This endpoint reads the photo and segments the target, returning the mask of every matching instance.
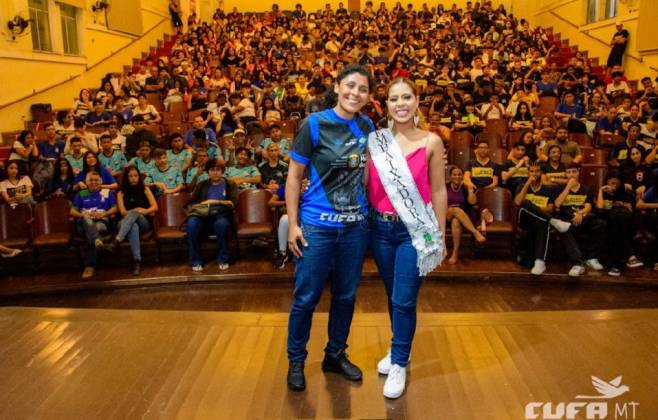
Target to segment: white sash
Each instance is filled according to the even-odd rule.
[[[390,129],[381,129],[370,133],[368,140],[368,146],[371,158],[377,170],[388,197],[400,218],[404,223],[412,239],[412,244],[417,252],[417,265],[421,276],[425,276],[442,262],[444,250],[444,241],[431,203],[425,204],[419,192],[404,156]]]

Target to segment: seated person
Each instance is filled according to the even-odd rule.
[[[148,103],[146,95],[141,92],[138,96],[138,104],[133,110],[133,121],[135,117],[142,115],[144,121],[153,124],[157,124],[162,121],[162,117],[154,106]]]
[[[185,134],[184,140],[186,145],[192,146],[192,140],[194,136],[199,136],[195,132],[199,130],[203,131],[205,137],[209,142],[217,144],[217,137],[214,130],[211,128],[206,128],[206,122],[202,116],[199,115],[194,118],[192,127],[187,130]]]
[[[31,131],[24,129],[13,143],[8,160],[17,162],[22,172],[26,173],[30,172],[30,163],[39,158],[39,148],[35,137]]]
[[[558,211],[558,217],[562,220],[571,223],[570,233],[575,236],[581,233],[586,233],[586,241],[583,245],[585,249],[584,255],[585,263],[576,263],[569,272],[569,276],[580,276],[586,272],[585,264],[594,270],[601,271],[603,267],[598,260],[605,242],[606,223],[592,213],[593,197],[588,188],[579,183],[580,169],[579,164],[571,163],[565,171],[567,183],[555,199],[555,204]],[[581,259],[582,254],[576,241],[567,240],[565,235],[563,242],[566,253],[570,258]]]
[[[565,185],[567,181],[565,171],[566,170],[564,165],[561,161],[562,151],[559,145],[553,145],[547,148],[548,161],[543,164],[542,171],[543,183],[547,185]]]
[[[279,150],[279,144],[273,142],[268,145],[266,152],[268,158],[258,165],[258,170],[261,175],[261,180],[260,187],[271,190],[277,190],[280,185],[285,184],[288,170],[288,165],[280,159]]]
[[[70,153],[65,154],[65,157],[70,164],[74,175],[76,175],[82,170],[84,162],[84,154],[82,151],[82,141],[79,137],[75,136],[70,139]]]
[[[86,240],[86,248],[84,258],[84,270],[82,276],[83,279],[91,278],[95,272],[95,267],[97,259],[97,250],[104,247],[104,245],[100,235],[109,231],[110,227],[111,217],[117,212],[115,195],[110,189],[101,189],[101,177],[99,173],[93,171],[86,174],[85,184],[87,188],[78,192],[73,201],[70,213],[70,216],[76,219],[77,228],[79,233],[85,236]]]
[[[616,106],[612,105],[608,107],[607,112],[605,117],[599,119],[596,125],[594,132],[598,135],[619,135],[622,129],[622,123],[621,119],[617,115],[617,111]]]
[[[173,194],[183,190],[183,181],[180,169],[169,165],[166,151],[163,149],[156,149],[153,154],[156,165],[155,168],[148,173],[144,182],[147,187],[152,187],[156,189],[156,196],[159,196],[163,194]]]
[[[570,227],[570,223],[557,219],[552,216],[554,209],[555,190],[551,186],[544,184],[541,167],[538,162],[531,162],[529,168],[529,176],[523,184],[518,184],[514,200],[515,205],[519,207],[518,221],[520,226],[525,232],[523,244],[518,247],[519,251],[526,251],[528,255],[519,255],[519,262],[525,263],[524,259],[534,259],[531,275],[542,275],[547,268],[545,264],[549,238],[549,230],[552,225],[558,232],[565,233]]]
[[[105,106],[103,101],[99,99],[93,100],[93,111],[86,114],[85,119],[85,123],[87,127],[105,127],[109,122],[111,118],[111,114],[105,111]]]
[[[9,161],[6,166],[6,179],[0,182],[0,194],[5,202],[12,205],[23,204],[27,204],[31,205],[36,204],[32,194],[33,184],[29,176],[20,174],[19,163],[16,161]]]
[[[473,236],[477,244],[481,245],[486,241],[486,237],[479,231],[475,227],[468,214],[470,207],[476,204],[477,200],[474,189],[467,188],[463,181],[464,179],[464,172],[459,166],[453,166],[450,170],[447,188],[447,193],[448,207],[446,215],[451,227],[453,242],[453,248],[452,253],[447,263],[452,265],[458,263],[461,238],[463,229],[468,230]]]
[[[68,160],[64,158],[60,158],[55,164],[53,176],[48,183],[45,195],[46,199],[55,198],[66,198],[71,199],[73,196],[74,176],[72,168]]]
[[[224,162],[213,158],[207,161],[206,168],[209,178],[198,183],[192,193],[190,205],[202,204],[209,207],[207,216],[188,215],[186,223],[187,238],[189,253],[189,260],[193,271],[198,272],[203,271],[203,261],[201,251],[201,240],[210,235],[215,235],[218,249],[216,262],[220,271],[226,271],[229,267],[229,256],[228,236],[231,223],[233,204],[227,197],[227,184],[224,178]]]
[[[100,135],[106,134],[110,135],[111,142],[114,150],[117,150],[125,153],[126,145],[126,137],[119,132],[120,124],[115,121],[110,121],[108,124],[108,130]]]
[[[253,147],[248,139],[247,139],[245,130],[241,128],[237,128],[234,132],[232,137],[227,138],[226,147],[224,151],[223,156],[227,166],[231,166],[235,165],[236,161],[235,153],[236,149],[242,147],[247,148],[252,156],[254,155]]]
[[[285,265],[289,259],[287,242],[289,222],[287,213],[280,216],[277,233],[278,247],[275,257],[274,264],[275,269],[281,269],[285,268]],[[275,190],[274,188],[270,189],[272,196],[268,204],[272,207],[276,207],[281,208],[281,212],[285,213],[285,183],[281,183]]]
[[[151,148],[159,147],[159,142],[154,133],[146,128],[146,122],[142,116],[138,115],[133,118],[131,124],[133,131],[126,139],[126,148],[125,150],[126,158],[130,160],[136,156],[142,142],[147,141],[150,145]],[[139,173],[143,173],[141,169]]]
[[[521,184],[522,185],[527,181],[528,177],[529,158],[526,155],[526,147],[523,142],[519,141],[513,147],[511,159],[501,166],[501,177],[504,185],[512,192],[516,192]]]
[[[653,181],[653,175],[650,166],[643,161],[643,157],[641,149],[638,147],[631,147],[628,152],[628,157],[623,161],[619,167],[619,171],[622,183],[623,183],[626,189],[634,193],[636,197],[636,203],[642,197],[647,188],[651,186]]]
[[[152,148],[150,142],[146,141],[142,141],[137,152],[137,156],[129,161],[128,165],[136,167],[142,176],[147,176],[155,169],[156,165],[155,160],[152,158],[151,153]]]
[[[257,185],[261,182],[261,175],[256,166],[251,163],[251,153],[246,147],[239,147],[236,151],[236,164],[227,168],[225,175],[228,183],[237,186],[239,191],[250,189],[255,189]]]
[[[621,163],[627,159],[630,148],[636,147],[642,151],[643,157],[648,155],[648,151],[638,144],[637,142],[641,129],[640,125],[632,124],[628,128],[628,132],[625,141],[615,145],[608,161],[608,165],[614,167],[619,167]]]
[[[256,153],[262,156],[263,160],[267,160],[267,149],[269,144],[273,143],[277,143],[279,146],[279,155],[285,162],[289,162],[290,145],[288,140],[281,137],[281,130],[280,126],[276,124],[272,124],[269,128],[270,137],[263,139],[261,143],[257,149]]]
[[[131,166],[127,169],[123,175],[123,181],[120,189],[117,195],[117,200],[118,210],[122,218],[119,223],[118,232],[111,245],[111,249],[116,249],[123,240],[127,238],[129,243],[133,260],[133,267],[132,274],[135,276],[139,275],[141,270],[141,258],[140,235],[141,234],[150,230],[152,226],[151,217],[157,212],[158,208],[156,201],[150,189],[146,187],[140,173],[136,168]]]
[[[470,101],[465,103],[465,111],[461,115],[454,123],[454,127],[456,131],[463,130],[467,130],[473,134],[474,136],[483,131],[486,126],[486,122],[483,120],[481,120],[473,102]]]
[[[632,257],[637,260],[632,251],[632,239],[635,233],[633,221],[633,206],[635,199],[633,192],[626,190],[617,173],[613,171],[606,176],[606,183],[599,189],[596,202],[596,207],[601,218],[607,221],[608,254],[611,265],[608,275],[618,277]]]
[[[168,161],[170,166],[178,168],[182,174],[185,174],[192,163],[192,154],[193,150],[189,148],[185,148],[183,137],[178,133],[173,133],[168,137],[169,148],[166,152]]]
[[[493,93],[490,97],[490,101],[482,106],[480,110],[481,115],[484,120],[493,119],[501,119],[505,117],[505,111],[503,105],[500,104],[498,95]]]
[[[98,156],[98,161],[100,162],[100,166],[109,172],[117,180],[127,163],[126,157],[122,151],[115,149],[109,134],[103,134],[100,138],[101,153]]]
[[[210,158],[222,158],[218,145],[214,143],[210,143],[207,139],[203,131],[199,130],[196,130],[193,136],[192,144],[192,148],[195,152],[199,148],[205,148]],[[230,143],[230,138],[227,142],[227,144]]]
[[[584,114],[583,109],[581,105],[575,102],[575,94],[571,91],[567,91],[564,95],[564,99],[558,106],[554,114],[557,118],[561,120],[566,124],[571,118],[581,120],[579,119],[583,119]]]
[[[209,158],[208,155],[207,149],[203,147],[199,147],[196,152],[196,159],[194,165],[187,170],[185,177],[185,183],[189,192],[193,191],[197,183],[208,179],[208,175],[205,170],[205,166]]]
[[[494,188],[498,186],[498,170],[497,166],[489,157],[490,150],[487,140],[480,140],[475,150],[475,159],[468,162],[464,175],[464,183],[468,189],[489,188]]]
[[[81,139],[82,145],[82,152],[91,151],[97,154],[98,150],[98,142],[95,134],[86,130],[85,122],[83,118],[74,120],[75,132],[67,138],[64,149],[64,153],[67,154],[71,152],[71,141],[75,136]]]
[[[567,128],[561,125],[556,132],[556,138],[547,142],[542,153],[546,153],[549,148],[554,145],[558,145],[562,151],[561,160],[566,166],[571,163],[580,164],[583,158],[579,145],[576,142],[569,140],[569,133]]]
[[[653,170],[653,185],[649,188],[646,191],[637,204],[637,208],[646,212],[644,220],[646,226],[658,239],[658,170]],[[654,271],[658,271],[658,240],[654,240],[653,247],[651,254],[654,258]]]
[[[87,188],[85,181],[86,177],[89,172],[97,172],[101,177],[101,183],[100,188],[105,189],[116,190],[118,187],[116,180],[112,175],[110,171],[103,167],[101,165],[95,153],[89,151],[84,154],[83,168],[74,178],[74,185],[73,187],[74,191],[79,191]]]

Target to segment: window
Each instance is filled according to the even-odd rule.
[[[48,10],[48,0],[30,0],[28,1],[33,47],[34,50],[47,51],[52,51],[52,46],[50,34],[50,30]]]
[[[613,18],[617,16],[617,0],[606,0],[606,18]]]
[[[73,6],[65,4],[60,4],[60,11],[62,32],[63,44],[63,50],[65,54],[70,54],[79,55],[78,31],[77,28],[77,9]]]

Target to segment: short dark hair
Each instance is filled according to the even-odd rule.
[[[216,158],[210,158],[206,163],[205,168],[208,172],[211,168],[216,167],[220,167],[224,172],[225,168],[225,164],[224,161]]]
[[[235,154],[236,156],[242,152],[246,152],[249,158],[251,158],[251,152],[248,148],[244,147],[239,147],[235,150]]]

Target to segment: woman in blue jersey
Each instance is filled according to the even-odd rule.
[[[311,114],[302,122],[294,142],[285,192],[289,224],[288,247],[296,257],[295,282],[292,307],[290,313],[287,345],[289,364],[287,383],[291,390],[305,390],[304,363],[307,355],[306,346],[309,338],[313,313],[322,293],[327,275],[333,271],[328,331],[329,337],[322,366],[323,371],[339,373],[348,380],[359,381],[362,377],[361,370],[349,361],[345,352],[354,309],[355,297],[368,244],[367,199],[364,184],[367,138],[374,127],[371,121],[359,112],[368,101],[374,86],[374,80],[364,67],[357,65],[347,65],[338,75],[334,89],[337,99],[334,108]],[[306,177],[309,181],[308,190],[300,194],[301,181]]]

